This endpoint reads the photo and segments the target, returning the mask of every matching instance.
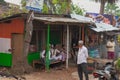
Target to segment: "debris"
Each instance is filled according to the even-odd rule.
[[[2,68],[4,69],[0,70],[0,76],[4,78],[10,78],[10,77],[15,79],[18,80],[26,80],[26,78],[21,76],[21,77],[11,74],[6,68]]]

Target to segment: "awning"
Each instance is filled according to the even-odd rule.
[[[80,22],[74,19],[68,18],[55,17],[34,17],[34,19],[43,21],[52,22],[64,22],[66,23],[73,22],[77,23]]]
[[[93,22],[87,18],[86,18],[83,16],[78,16],[80,17],[73,15],[71,15],[71,18],[63,17],[57,17],[45,16],[41,16],[39,17],[33,16],[33,19],[43,21],[47,23],[69,23],[73,24],[74,23],[79,23],[77,24],[82,23],[88,23],[89,24]]]
[[[93,19],[88,17],[83,16],[75,14],[70,14],[71,18],[76,19],[80,22],[82,21],[83,22],[94,23]]]
[[[112,25],[104,23],[95,23],[96,28],[95,26],[94,29],[92,26],[91,29],[97,32],[103,32],[112,31],[116,31],[120,30],[120,29],[112,26]]]

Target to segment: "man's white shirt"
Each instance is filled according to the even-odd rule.
[[[78,53],[77,60],[77,64],[86,63],[87,63],[88,53],[88,51],[86,47],[84,46],[81,47],[83,48],[79,48]]]
[[[107,48],[108,50],[109,51],[114,52],[115,50],[115,42],[113,41],[114,42],[108,41],[107,44],[107,46],[113,46],[111,48]]]

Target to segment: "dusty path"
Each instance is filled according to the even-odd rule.
[[[43,71],[38,69],[33,72],[30,74],[23,75],[26,79],[27,80],[78,80],[77,67],[76,66],[72,66],[67,69],[63,68],[64,67],[56,69],[55,68],[51,69],[50,70],[49,72]],[[0,80],[17,80],[13,78],[9,78],[7,77],[8,78],[3,77],[0,77]],[[90,80],[98,80],[96,79],[90,74],[89,76]],[[100,61],[103,62],[105,61],[106,62],[105,60]]]
[[[26,79],[27,80],[78,80],[77,70],[76,67],[71,67],[67,70],[62,68],[63,69],[51,69],[50,72],[42,71],[37,70],[37,72],[34,72],[30,74],[23,75]],[[10,78],[0,77],[0,80],[17,80],[13,78]],[[92,75],[89,75],[90,79],[91,80],[95,80]]]

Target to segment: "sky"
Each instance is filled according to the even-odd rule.
[[[80,6],[82,8],[83,8],[88,12],[100,13],[99,12],[100,8],[100,4],[98,3],[92,2],[94,1],[84,0],[72,0],[74,4],[76,4]]]
[[[22,0],[6,0],[4,1],[8,2],[20,5],[21,1]]]

